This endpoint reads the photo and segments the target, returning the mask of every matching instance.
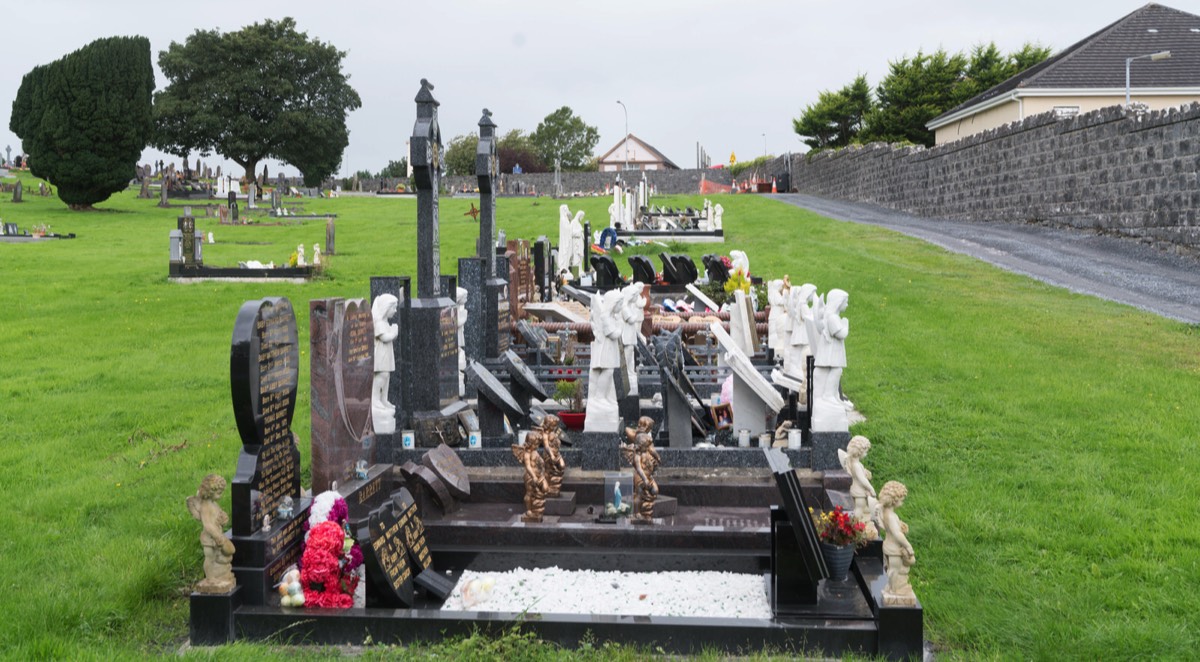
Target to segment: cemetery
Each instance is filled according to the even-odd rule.
[[[877,228],[838,222],[755,195],[657,195],[646,178],[615,178],[603,197],[501,197],[497,146],[506,111],[484,108],[476,125],[475,196],[443,195],[444,113],[433,83],[420,80],[410,141],[414,190],[403,198],[305,196],[280,173],[268,192],[203,166],[139,165],[138,177],[89,218],[54,205],[49,187],[26,171],[0,174],[14,200],[0,200],[0,309],[5,309],[1,456],[14,500],[3,560],[18,605],[0,608],[9,627],[0,644],[18,658],[163,655],[322,656],[343,646],[383,656],[393,644],[451,659],[480,637],[593,659],[681,655],[900,659],[1013,655],[1021,657],[1189,655],[1195,533],[1161,512],[1187,512],[1195,469],[1197,328],[1039,283]],[[69,222],[79,241],[9,246],[42,235]]]

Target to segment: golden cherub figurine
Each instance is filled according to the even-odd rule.
[[[236,580],[232,572],[232,561],[235,551],[234,545],[224,534],[224,528],[228,521],[228,516],[217,503],[226,487],[226,480],[218,474],[209,474],[202,481],[195,496],[188,497],[186,501],[187,507],[193,518],[201,522],[200,541],[204,551],[204,566],[205,578],[195,586],[198,593],[229,593],[236,585]]]
[[[639,419],[637,428],[626,428],[625,433],[630,443],[621,444],[621,453],[626,462],[630,463],[634,470],[634,504],[632,522],[637,523],[650,523],[653,517],[654,503],[658,495],[658,487],[654,474],[661,462],[661,458],[653,446],[652,430],[654,422],[652,418],[644,416]]]
[[[540,429],[545,450],[545,462],[548,485],[547,497],[560,497],[566,466],[565,460],[560,452],[561,446],[561,435],[559,418],[554,415],[546,415],[542,423]]]
[[[528,432],[524,444],[514,444],[512,447],[514,455],[524,466],[525,498],[526,513],[522,518],[523,522],[538,523],[543,521],[546,497],[549,489],[546,473],[546,463],[539,451],[544,442],[542,430],[535,429]]]

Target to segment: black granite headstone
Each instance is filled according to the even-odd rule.
[[[788,458],[781,449],[769,448],[764,450],[768,464],[775,477],[785,512],[797,546],[799,565],[794,564],[796,570],[802,571],[806,585],[800,592],[816,601],[816,587],[820,580],[829,577],[829,572],[819,547],[819,537],[810,514],[810,505],[801,487],[796,473],[791,467]]]
[[[632,279],[636,282],[653,285],[656,281],[656,274],[652,262],[645,256],[639,255],[635,255],[627,258],[632,270]]]
[[[367,532],[359,531],[357,536],[364,553],[368,579],[375,595],[385,604],[409,607],[413,605],[413,568],[410,558],[410,549],[407,534],[410,519],[416,512],[411,495],[407,489],[397,490],[397,496],[369,514]]]
[[[607,255],[595,255],[591,257],[591,265],[596,274],[595,286],[599,289],[606,290],[621,286],[625,284],[613,259]]]
[[[422,455],[422,463],[433,472],[446,486],[451,495],[455,498],[464,500],[470,498],[470,483],[466,467],[457,454],[444,443]]]
[[[695,263],[689,255],[685,254],[675,254],[672,258],[676,273],[681,279],[680,284],[686,285],[695,282],[698,277],[698,272]]]
[[[237,535],[251,535],[262,527],[262,515],[274,513],[285,495],[300,500],[300,455],[291,430],[291,421],[294,413],[299,373],[299,353],[296,322],[292,307],[287,298],[273,297],[244,303],[237,316],[232,338],[230,358],[231,390],[235,419],[243,444],[231,490],[233,533]]]
[[[674,260],[667,253],[663,252],[659,256],[663,266],[662,272],[664,281],[668,284],[681,284],[681,277],[676,270]]]
[[[707,254],[702,257],[702,263],[704,264],[708,278],[713,283],[724,283],[729,279],[730,275],[729,269],[724,263],[720,256],[715,254]]]
[[[485,439],[502,437],[505,433],[503,420],[506,415],[512,423],[521,420],[526,414],[509,392],[489,370],[478,362],[471,362],[467,368],[467,378],[473,381],[478,391],[479,397],[478,401],[480,432]]]
[[[519,422],[513,421],[514,425],[521,427],[531,427],[531,422],[529,418],[531,401],[536,398],[540,401],[548,399],[549,395],[534,372],[528,366],[511,348],[504,353],[504,365],[510,376],[510,392],[519,407],[527,413]]]

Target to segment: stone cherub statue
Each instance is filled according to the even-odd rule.
[[[882,549],[885,559],[885,567],[888,578],[888,583],[882,594],[884,605],[916,606],[916,598],[909,581],[909,574],[911,567],[915,562],[915,555],[912,546],[906,536],[909,527],[896,515],[896,509],[902,506],[907,495],[907,489],[903,484],[896,481],[889,481],[880,489],[879,500],[882,526],[886,534]]]
[[[545,464],[548,488],[547,497],[560,497],[562,483],[564,478],[566,466],[565,460],[561,454],[561,442],[560,419],[554,415],[547,415],[543,420],[540,429],[545,450]]]
[[[861,521],[867,524],[867,535],[871,540],[879,537],[878,530],[872,521],[875,519],[877,494],[871,483],[872,473],[863,465],[862,461],[870,450],[870,442],[865,436],[857,435],[849,441],[846,450],[838,450],[839,463],[852,479],[850,494],[854,501],[854,515]]]
[[[398,298],[391,294],[380,294],[372,303],[373,330],[375,338],[374,353],[374,374],[372,388],[372,419],[375,432],[381,434],[393,434],[396,428],[396,407],[389,401],[388,394],[391,375],[395,368],[393,341],[397,338],[399,331],[398,325],[390,322],[397,312]]]
[[[654,475],[661,462],[661,457],[654,448],[652,431],[654,423],[653,419],[647,416],[643,416],[639,419],[637,428],[626,428],[625,433],[629,443],[621,445],[621,453],[625,460],[631,464],[634,470],[634,502],[632,523],[651,523],[653,516],[654,504],[659,492]]]
[[[187,507],[193,518],[201,522],[200,541],[204,551],[204,566],[205,578],[196,585],[197,592],[215,594],[231,592],[236,585],[236,580],[232,572],[232,561],[235,549],[231,541],[224,536],[224,528],[228,522],[228,516],[220,507],[217,502],[226,488],[226,480],[218,474],[209,474],[202,481],[195,496],[188,497],[186,501]]]
[[[513,455],[524,465],[525,499],[526,512],[521,521],[531,523],[539,523],[543,521],[546,498],[549,490],[544,459],[539,451],[544,442],[543,431],[536,429],[528,432],[524,444],[512,444]]]

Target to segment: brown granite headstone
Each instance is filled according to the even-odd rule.
[[[343,483],[353,478],[356,463],[363,459],[370,465],[375,461],[371,413],[371,391],[374,374],[374,332],[370,306],[362,299],[329,298],[310,301],[312,468],[312,489],[317,493],[330,489],[334,482]]]
[[[470,496],[470,484],[467,470],[457,453],[444,444],[442,444],[422,455],[422,464],[433,472],[445,485],[450,494],[456,499],[467,500]]]

